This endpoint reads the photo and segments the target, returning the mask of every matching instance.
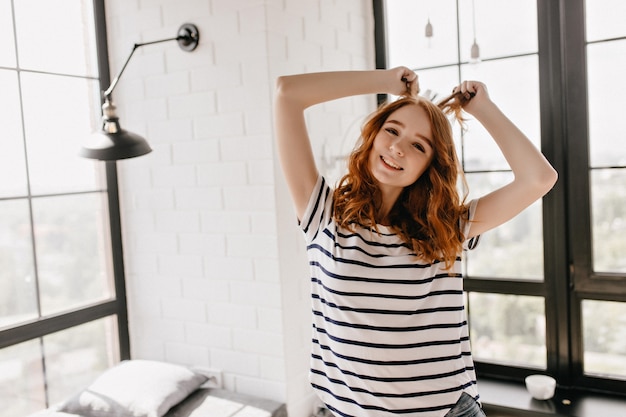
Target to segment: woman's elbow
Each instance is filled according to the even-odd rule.
[[[537,187],[543,191],[543,194],[547,194],[555,185],[558,179],[558,173],[551,165],[547,165],[541,172],[536,179],[537,183]]]
[[[280,76],[276,78],[275,87],[275,95],[281,98],[285,98],[294,96],[294,92],[295,82],[293,81],[293,77],[287,76]]]
[[[303,109],[307,107],[302,101],[301,94],[298,92],[297,85],[290,76],[279,76],[276,80],[275,85],[274,98],[276,106],[290,109],[292,110],[298,108]]]
[[[285,76],[278,76],[276,79],[275,86],[275,90],[277,94],[279,94],[285,90],[286,80],[287,77]]]
[[[553,188],[558,179],[558,173],[551,165],[547,164],[538,168],[537,167],[531,171],[525,173],[525,175],[520,177],[516,176],[515,182],[517,182],[522,187],[524,195],[530,196],[534,196],[534,198],[541,198]]]

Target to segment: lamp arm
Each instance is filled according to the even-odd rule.
[[[117,84],[119,80],[127,66],[135,51],[140,47],[147,45],[169,41],[178,40],[182,37],[181,36],[160,40],[143,43],[135,43],[130,53],[120,71],[113,80],[110,86],[105,90],[103,94],[105,98],[109,98]]]
[[[105,101],[108,101],[110,96],[127,66],[135,51],[140,47],[148,45],[170,41],[178,41],[179,45],[183,50],[190,51],[194,50],[198,44],[199,40],[199,33],[197,27],[192,24],[183,24],[179,29],[178,35],[175,37],[159,40],[142,43],[135,43],[130,53],[120,71],[113,80],[110,86],[105,90],[103,94]]]
[[[116,75],[111,84],[104,92],[103,95],[105,99],[108,99],[110,95],[111,95],[119,80],[121,76],[129,62],[135,51],[138,47],[138,44],[135,44],[131,52],[126,60],[126,61],[118,74]]]

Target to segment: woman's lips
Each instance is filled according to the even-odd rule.
[[[393,162],[387,159],[383,156],[381,154],[381,159],[385,165],[395,170],[402,170],[404,169]]]

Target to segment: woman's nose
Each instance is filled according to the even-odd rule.
[[[392,140],[389,146],[390,151],[391,151],[398,155],[402,156],[403,154],[402,148],[401,146],[400,139],[398,138],[393,140]]]

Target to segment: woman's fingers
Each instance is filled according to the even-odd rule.
[[[419,93],[419,84],[418,80],[419,78],[416,73],[412,71],[407,69],[407,70],[403,75],[401,79],[405,84],[406,90],[407,95],[414,97]]]
[[[486,88],[483,83],[476,81],[467,80],[462,82],[459,86],[454,87],[453,94],[459,93],[464,99],[469,100],[475,96],[480,91],[486,91]]]

